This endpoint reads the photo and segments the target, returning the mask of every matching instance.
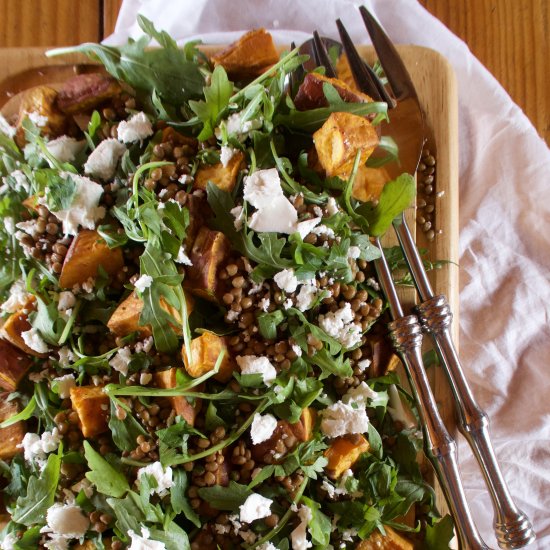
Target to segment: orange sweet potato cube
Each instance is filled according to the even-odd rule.
[[[201,165],[196,172],[193,187],[197,189],[201,189],[206,190],[209,181],[224,191],[232,192],[237,182],[238,175],[240,171],[244,166],[244,154],[240,151],[236,151],[224,167],[221,162],[213,165],[205,164]]]
[[[353,183],[352,194],[354,198],[363,202],[373,201],[379,199],[385,184],[390,179],[385,169],[383,168],[372,168],[364,165],[360,165]]]
[[[334,440],[324,454],[328,461],[326,468],[329,477],[336,479],[340,477],[346,470],[350,469],[359,458],[361,454],[368,451],[370,447],[368,441],[360,434],[353,434],[338,437]]]
[[[172,405],[177,415],[180,415],[186,422],[192,426],[194,425],[196,417],[201,407],[201,401],[198,399],[195,400],[195,405],[191,405],[184,396],[172,396],[168,398]],[[159,388],[172,388],[176,387],[176,368],[172,368],[155,373],[154,377],[156,384]]]
[[[373,532],[369,537],[369,538],[362,541],[357,545],[356,550],[413,550],[414,547],[412,543],[400,535],[395,530],[388,526],[384,526],[387,535],[383,535],[378,531]]]
[[[47,357],[48,353],[40,353],[28,346],[21,333],[29,331],[32,327],[28,319],[28,312],[34,309],[34,298],[28,299],[28,301],[26,306],[20,310],[11,314],[5,321],[0,330],[0,336],[17,348],[29,355],[42,358]]]
[[[29,357],[20,350],[1,338],[0,340],[0,388],[11,392],[16,390],[19,383],[30,367],[32,362]]]
[[[25,434],[25,425],[22,420],[5,428],[0,428],[0,460],[6,460],[11,458],[22,450],[17,446],[21,444]],[[7,394],[0,394],[0,422],[5,421],[19,412],[18,403],[14,400],[10,401],[6,401]]]
[[[317,414],[315,409],[310,408],[306,408],[302,410],[299,422],[290,425],[291,430],[298,440],[302,442],[308,441],[311,437]]]
[[[119,247],[111,249],[95,230],[81,230],[73,240],[65,258],[60,276],[59,283],[61,288],[71,288],[78,284],[82,284],[90,278],[95,278],[98,274],[99,265],[112,277],[123,268],[124,264],[122,249]]]
[[[378,144],[378,136],[376,130],[366,118],[346,112],[335,112],[330,115],[321,128],[313,134],[315,148],[319,162],[327,176],[338,176],[344,179],[348,177],[352,170],[357,152],[361,151],[359,163],[363,165]]]
[[[199,377],[214,369],[219,356],[223,350],[224,356],[220,364],[218,373],[213,378],[223,383],[229,381],[236,366],[229,354],[225,338],[210,332],[205,332],[198,337],[192,340],[190,344],[190,362],[184,345],[182,348],[182,355],[184,362],[185,368],[189,375],[195,378]]]
[[[102,386],[96,386],[91,385],[87,386],[73,387],[69,390],[73,408],[77,413],[79,418],[82,432],[85,438],[94,437],[108,430],[109,400],[108,396],[104,392]]]
[[[222,233],[218,231],[211,230],[206,227],[202,227],[198,233],[189,255],[191,261],[193,265],[186,268],[187,276],[184,280],[184,286],[194,294],[212,301],[217,301],[217,293],[219,289],[219,281],[217,275],[218,270],[220,266],[228,257],[230,250],[230,243],[227,237]]]
[[[273,64],[277,63],[279,56],[271,35],[265,29],[259,28],[248,32],[235,42],[231,44],[226,48],[212,56],[211,59],[214,65],[222,65],[229,75],[236,78],[244,78],[257,76]]]

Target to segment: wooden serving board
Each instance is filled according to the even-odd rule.
[[[444,193],[442,197],[436,200],[435,221],[435,231],[441,231],[430,244],[419,231],[417,235],[417,242],[420,247],[428,249],[428,258],[451,261],[440,269],[429,274],[435,292],[447,295],[455,316],[453,327],[455,342],[458,342],[458,210],[458,104],[455,77],[450,64],[438,52],[418,46],[398,46],[398,50],[410,73],[426,117],[428,143],[437,160],[435,191]],[[13,112],[11,98],[18,93],[36,85],[60,83],[75,74],[91,71],[88,58],[78,55],[49,58],[44,56],[45,48],[0,48],[0,110],[8,103],[4,112],[7,116]],[[431,369],[430,375],[441,414],[452,434],[457,434],[452,403],[452,395],[442,372],[438,369]],[[410,309],[416,301],[413,289],[402,289],[401,296],[405,309]],[[360,47],[361,54],[370,62],[375,58],[373,47]],[[411,208],[407,214],[411,229],[415,228],[415,209]],[[441,508],[445,510],[444,499],[439,492],[438,499]],[[396,243],[390,234],[386,243]]]

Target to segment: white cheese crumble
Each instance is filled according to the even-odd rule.
[[[84,494],[89,500],[93,496],[94,490],[92,484],[87,478],[83,478],[79,481],[71,486],[71,490],[78,495],[82,490]]]
[[[20,170],[16,170],[7,176],[3,177],[3,182],[7,184],[7,178],[12,178],[15,184],[12,188],[16,191],[30,193],[30,184],[28,179],[24,172]]]
[[[150,538],[150,531],[146,527],[142,526],[141,529],[141,536],[136,533],[131,529],[127,532],[131,539],[131,544],[128,548],[128,550],[166,550],[166,546],[163,542],[152,540]]]
[[[185,246],[186,245],[182,244],[179,249],[178,254],[175,260],[175,262],[183,265],[192,266],[192,262],[188,256],[186,252]]]
[[[135,346],[135,352],[138,353],[142,352],[147,353],[151,350],[153,346],[154,340],[152,336],[148,336],[142,341],[136,343]]]
[[[288,299],[284,301],[283,306],[284,309],[287,310],[293,306],[293,302],[292,299],[288,298]]]
[[[10,288],[8,299],[0,306],[1,311],[9,313],[13,313],[19,311],[26,305],[29,294],[27,291],[26,285],[24,280],[15,281]]]
[[[30,121],[38,127],[45,127],[48,123],[48,117],[40,114],[40,113],[33,111],[34,112],[27,113],[27,116]]]
[[[75,161],[74,160],[76,156],[83,148],[85,144],[85,141],[79,141],[71,137],[63,135],[46,143],[46,148],[50,154],[62,163]]]
[[[71,374],[66,374],[66,375],[59,377],[54,378],[53,380],[56,384],[57,390],[59,395],[62,399],[66,399],[70,397],[70,389],[76,386],[75,377]]]
[[[139,277],[136,281],[134,285],[136,289],[137,290],[141,293],[142,293],[146,290],[145,289],[150,287],[153,281],[153,279],[150,275],[144,274]]]
[[[256,550],[277,550],[277,547],[275,546],[270,542],[266,542],[259,546],[258,546]]]
[[[139,381],[140,385],[144,386],[148,385],[151,381],[153,377],[151,373],[142,373],[141,372]]]
[[[95,229],[97,221],[103,218],[106,212],[104,207],[98,206],[100,198],[103,193],[103,187],[97,183],[86,177],[61,171],[60,176],[63,178],[71,178],[75,185],[75,194],[70,207],[65,210],[51,211],[63,224],[63,230],[65,234],[74,235],[78,234],[78,227],[81,226],[86,229]]]
[[[137,474],[137,478],[139,481],[144,474],[153,477],[157,483],[157,487],[152,488],[152,492],[160,495],[161,497],[167,494],[169,489],[173,486],[172,471],[171,467],[166,467],[165,470],[159,460],[153,463],[139,469]]]
[[[118,162],[126,151],[126,147],[116,139],[112,138],[101,141],[100,143],[89,156],[84,166],[84,170],[86,174],[90,174],[103,180],[109,180],[114,176]]]
[[[375,290],[378,291],[380,290],[380,286],[377,281],[373,278],[371,277],[366,280],[366,284]]]
[[[410,409],[406,408],[402,401],[396,386],[392,384],[388,388],[389,403],[387,407],[387,411],[395,422],[399,422],[403,425],[405,429],[411,429],[417,425],[416,421]]]
[[[237,356],[236,359],[237,363],[241,370],[241,374],[262,374],[263,381],[267,386],[271,385],[277,376],[277,372],[275,368],[271,363],[267,357],[260,357],[252,355],[248,355],[246,356]]]
[[[307,540],[307,527],[313,516],[309,507],[302,504],[298,510],[298,515],[301,523],[291,532],[292,550],[306,550],[312,547],[312,542]]]
[[[329,215],[329,216],[333,216],[335,214],[339,211],[338,205],[334,197],[329,197],[328,202],[327,200],[326,210]]]
[[[264,518],[270,516],[271,512],[270,508],[273,502],[271,499],[266,498],[261,495],[256,493],[253,493],[248,496],[245,502],[239,507],[240,511],[239,518],[241,522],[250,523],[255,520]]]
[[[317,288],[315,284],[307,283],[301,286],[299,292],[297,296],[297,305],[299,310],[303,312],[311,308],[317,296]]]
[[[35,219],[27,221],[19,222],[16,225],[17,229],[19,229],[36,239],[40,236],[40,232],[38,229],[37,224]]]
[[[234,322],[238,320],[239,316],[239,312],[238,312],[234,310],[229,310],[227,314],[227,320],[230,322]]]
[[[236,231],[240,231],[242,229],[244,220],[244,211],[242,206],[238,205],[239,206],[236,206],[230,210],[231,215],[234,217],[234,226]]]
[[[366,407],[368,399],[374,399],[378,397],[378,393],[370,388],[367,383],[363,381],[358,386],[349,389],[347,393],[343,396],[342,401],[347,404],[355,403],[362,407]]]
[[[275,274],[273,278],[278,287],[286,292],[291,293],[296,290],[298,285],[298,281],[295,275],[293,269],[285,269]]]
[[[350,303],[346,303],[344,307],[334,312],[329,312],[325,315],[319,315],[319,326],[329,335],[336,339],[346,348],[350,348],[356,345],[361,339],[362,328],[354,323],[354,312],[352,311]]]
[[[63,347],[57,350],[59,359],[58,360],[60,366],[65,367],[75,360],[75,356],[71,349],[67,346],[63,346]]]
[[[263,124],[262,119],[255,119],[244,121],[242,119],[242,113],[232,113],[227,119],[221,122],[220,126],[224,124],[228,135],[233,135],[240,141],[244,141],[248,136],[251,131],[261,128]],[[222,133],[220,128],[216,128],[215,133],[216,137],[221,138]]]
[[[326,235],[329,238],[335,238],[335,234],[333,229],[326,226],[327,225],[321,224],[312,229],[311,232],[312,233],[318,236]]]
[[[273,415],[269,414],[262,415],[258,413],[256,413],[253,418],[252,424],[250,430],[251,438],[254,445],[267,441],[273,434],[277,426],[277,420]]]
[[[361,253],[360,247],[356,246],[350,246],[348,250],[348,258],[352,259],[356,259],[360,257]]]
[[[136,113],[129,120],[120,122],[117,128],[117,136],[119,140],[125,143],[131,143],[143,140],[145,138],[153,134],[153,130],[151,122],[143,112]]]
[[[356,363],[356,367],[358,367],[361,372],[365,372],[367,368],[369,368],[371,364],[371,360],[369,359],[365,359],[361,360]]]
[[[296,227],[297,232],[298,232],[303,240],[320,222],[321,220],[320,216],[315,218],[309,219],[298,223]]]
[[[109,361],[109,365],[115,370],[119,372],[125,376],[128,374],[128,366],[132,358],[131,352],[129,347],[125,347],[118,350],[114,357]]]
[[[297,219],[297,211],[283,193],[279,175],[275,168],[260,170],[244,178],[244,189],[243,198],[258,210],[250,217],[249,228],[259,232],[277,232],[290,234],[296,231]]]
[[[237,150],[232,147],[228,146],[223,146],[221,147],[220,158],[220,162],[222,163],[223,167],[227,167],[230,161],[234,156],[236,154]]]
[[[265,312],[269,312],[268,311],[270,304],[270,299],[265,297],[261,299],[258,305],[259,305],[260,309]]]
[[[295,344],[292,344],[291,348],[294,352],[298,358],[302,356],[302,350],[299,345]]]
[[[71,308],[75,306],[76,302],[76,299],[74,295],[71,291],[63,291],[59,293],[58,310],[61,311],[66,311]]]
[[[46,431],[40,436],[35,433],[26,433],[19,447],[23,449],[24,453],[25,461],[32,462],[36,461],[40,463],[45,460],[47,454],[55,451],[58,447],[61,440],[61,437],[57,428],[55,428],[51,431]]]
[[[29,348],[38,353],[41,354],[47,353],[49,350],[48,346],[42,338],[38,332],[36,328],[32,327],[30,330],[21,332],[21,336],[24,342]]]
[[[47,524],[39,532],[49,534],[50,540],[45,543],[45,547],[54,550],[62,549],[68,547],[68,541],[72,539],[79,539],[85,535],[88,529],[90,523],[88,518],[82,512],[81,508],[75,504],[64,504],[56,503],[47,510],[46,517]]]
[[[15,136],[16,132],[16,128],[10,125],[6,119],[0,113],[0,132],[4,133],[8,137],[12,138]]]
[[[368,431],[369,421],[365,408],[355,406],[339,401],[320,412],[322,416],[321,427],[322,432],[329,437],[336,437],[347,434],[364,433]]]

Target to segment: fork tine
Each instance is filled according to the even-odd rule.
[[[325,74],[330,78],[336,78],[336,72],[333,66],[332,62],[325,46],[317,31],[313,31],[314,47],[314,53],[316,58],[316,62],[318,66],[325,66]]]
[[[337,18],[336,22],[340,36],[350,67],[353,77],[360,90],[369,95],[376,101],[385,101],[391,109],[394,105],[394,102],[385,89],[372,69],[362,60],[341,20]]]
[[[407,97],[416,97],[416,93],[408,72],[400,56],[394,46],[385,32],[373,16],[364,6],[360,6],[359,10],[363,18],[366,27],[378,56],[382,67],[394,94],[398,101]]]

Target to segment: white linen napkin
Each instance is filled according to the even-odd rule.
[[[516,503],[531,517],[539,538],[529,549],[550,549],[550,399],[546,393],[550,388],[550,202],[546,196],[550,182],[550,151],[523,113],[494,78],[470,52],[465,44],[414,0],[365,0],[365,5],[373,12],[396,43],[415,44],[433,48],[443,54],[454,66],[459,86],[460,154],[460,354],[476,396],[492,419],[492,436],[498,458]],[[104,41],[108,44],[122,44],[130,36],[136,38],[141,34],[135,17],[140,12],[177,39],[199,37],[209,43],[228,43],[250,28],[263,27],[271,30],[279,43],[302,42],[315,28],[323,35],[337,38],[334,20],[340,16],[356,44],[369,41],[357,8],[362,2],[351,0],[195,0],[124,0],[114,34]],[[473,515],[485,541],[494,549],[497,545],[492,532],[492,508],[480,472],[465,442],[460,441],[461,471]]]

